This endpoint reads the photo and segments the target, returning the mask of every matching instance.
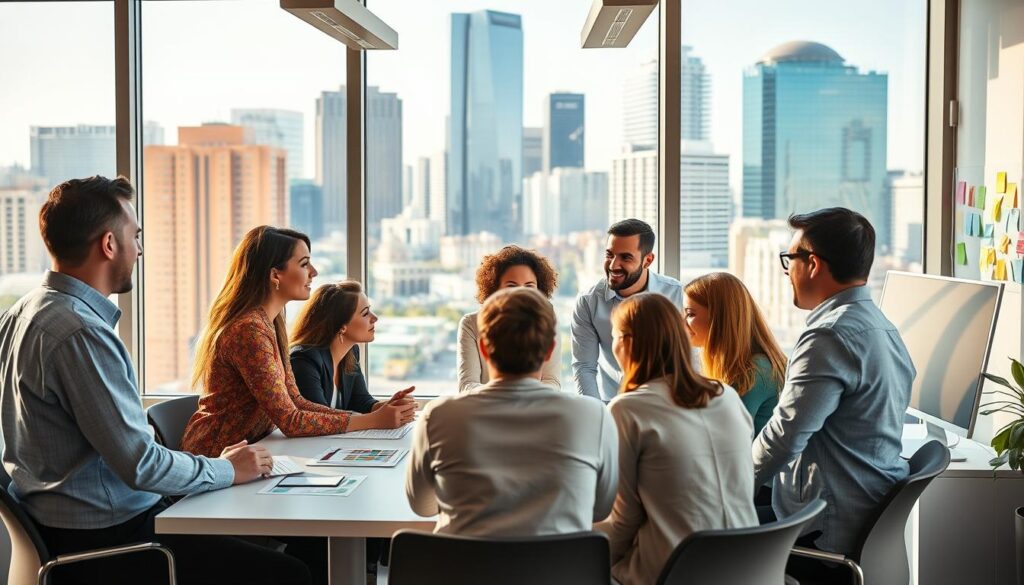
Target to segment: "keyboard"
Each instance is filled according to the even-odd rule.
[[[342,434],[332,435],[332,438],[370,439],[401,439],[411,430],[414,423],[409,423],[400,427],[392,429],[372,429],[350,432]]]
[[[304,467],[296,463],[289,456],[273,456],[273,464],[271,472],[265,476],[268,477],[297,474],[305,471]]]

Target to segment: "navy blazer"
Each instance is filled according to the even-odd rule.
[[[334,364],[329,347],[295,345],[290,352],[290,361],[298,389],[303,397],[313,402],[329,406],[334,390]],[[369,413],[377,401],[369,394],[364,376],[358,364],[359,358],[359,348],[355,345],[352,349],[357,364],[354,372],[341,374],[337,409],[362,413]]]

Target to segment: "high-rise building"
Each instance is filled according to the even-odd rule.
[[[924,177],[922,173],[911,173],[903,171],[894,171],[889,174],[889,190],[892,202],[892,255],[901,260],[910,263],[921,263],[923,258],[924,235],[923,228]]]
[[[555,168],[549,174],[541,171],[524,180],[524,235],[564,236],[574,232],[606,229],[608,224],[608,174],[604,172],[588,172],[578,168]]]
[[[278,109],[260,108],[236,108],[231,110],[231,124],[247,127],[251,132],[247,139],[252,143],[284,149],[288,157],[288,179],[293,180],[308,177],[304,170],[304,157],[303,116],[302,112]]]
[[[441,222],[442,233],[448,233],[447,226],[447,174],[448,170],[447,155],[446,151],[439,151],[430,157],[429,166],[429,189],[428,218]]]
[[[728,236],[732,213],[731,195],[728,183],[729,155],[715,154],[708,142],[683,141],[681,147],[680,170],[680,261],[683,268],[724,268],[728,259]],[[623,154],[613,159],[610,181],[609,222],[633,217],[641,219],[653,226],[658,225],[658,151],[645,149]]]
[[[323,213],[323,197],[322,188],[310,179],[294,179],[289,182],[289,197],[290,227],[306,234],[313,240],[317,240],[326,235],[324,228]]]
[[[423,218],[427,218],[431,217],[431,187],[432,183],[431,174],[431,160],[427,157],[419,157],[413,170],[411,200],[409,204],[411,211],[412,217]]]
[[[521,204],[523,143],[523,33],[520,15],[487,10],[451,14],[451,109],[448,122],[448,149],[447,233],[451,235],[467,235],[485,231],[492,232],[507,240],[515,239],[521,231]]]
[[[891,204],[886,184],[887,110],[887,74],[872,72],[863,73],[849,64],[834,50],[822,44],[801,41],[783,44],[769,51],[744,74],[743,153],[743,216],[770,219],[832,206],[843,206],[863,213],[876,227],[878,245],[884,247],[889,244]]]
[[[543,168],[543,150],[544,128],[534,127],[523,127],[523,177],[527,178]]]
[[[544,104],[543,159],[544,170],[549,171],[555,168],[582,168],[584,164],[584,126],[585,100],[583,94],[569,93],[552,93],[547,96]]]
[[[402,102],[395,93],[381,92],[377,86],[367,86],[365,95],[366,159],[365,189],[366,193],[366,220],[371,233],[378,234],[380,219],[397,215],[402,210]],[[323,189],[325,224],[327,230],[343,230],[345,225],[345,208],[347,180],[346,159],[346,110],[345,87],[336,92],[325,91],[317,101],[316,135],[317,163],[316,179]]]
[[[148,247],[145,258],[146,345],[147,353],[145,378],[148,388],[188,379],[191,371],[193,345],[205,319],[208,308],[221,286],[234,248],[251,227],[265,224],[288,225],[286,172],[287,156],[283,149],[245,143],[245,127],[216,124],[178,128],[178,146],[147,146],[144,151],[144,182],[147,202],[142,211],[146,239],[161,244]]]
[[[112,177],[116,176],[116,135],[114,126],[101,126],[80,125],[55,127],[32,126],[30,130],[31,165],[32,173],[45,179],[48,187],[52,187],[68,179],[81,178],[97,175]]]
[[[410,205],[413,197],[414,179],[414,167],[411,165],[402,165],[402,183],[401,206],[403,209]]]
[[[49,267],[48,256],[40,233],[38,220],[40,208],[47,197],[46,189],[0,188],[0,275],[20,273],[41,273]]]
[[[639,149],[657,149],[659,108],[658,95],[658,80],[659,70],[658,61],[656,59],[643,63],[627,80],[623,87],[623,142]],[[711,83],[710,76],[701,58],[692,54],[692,47],[682,46],[681,51],[681,136],[682,140],[705,141],[710,139]]]

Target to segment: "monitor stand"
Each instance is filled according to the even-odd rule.
[[[966,455],[960,453],[956,450],[956,446],[961,442],[961,437],[954,434],[949,434],[941,427],[926,421],[921,421],[924,427],[925,433],[925,437],[920,437],[920,430],[914,433],[916,436],[912,438],[904,437],[902,441],[902,447],[901,458],[910,459],[916,451],[928,442],[935,440],[947,446],[950,450],[951,461],[956,462],[961,462],[966,461]],[[921,427],[917,424],[905,426],[909,427]],[[952,437],[952,443],[948,438]]]

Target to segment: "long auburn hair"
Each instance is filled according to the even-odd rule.
[[[323,285],[316,289],[309,300],[302,308],[292,329],[291,340],[292,345],[302,345],[322,347],[330,345],[333,339],[343,327],[351,321],[358,307],[360,295],[363,291],[361,284],[351,279],[336,283]],[[341,362],[346,373],[352,373],[357,365],[354,352],[350,351]]]
[[[207,324],[202,333],[197,347],[192,380],[193,388],[201,382],[205,393],[210,371],[217,352],[217,342],[224,330],[243,314],[257,307],[270,296],[270,273],[272,268],[284,270],[298,243],[303,242],[310,247],[309,237],[297,231],[269,226],[258,226],[247,233],[234,252],[222,287],[210,308]],[[288,340],[283,310],[274,320],[278,348],[284,367],[288,367]]]
[[[623,335],[630,338],[629,350],[631,364],[625,369],[620,393],[630,392],[655,379],[663,378],[669,386],[675,403],[684,408],[704,408],[712,398],[721,394],[723,390],[721,383],[704,377],[694,371],[690,362],[690,346],[680,310],[667,298],[657,293],[638,293],[627,298],[618,305],[612,315],[612,323]]]
[[[722,380],[737,390],[741,396],[750,391],[756,380],[756,366],[753,359],[756,354],[764,354],[770,363],[772,378],[780,387],[784,379],[787,360],[769,328],[759,308],[742,281],[730,273],[717,272],[702,276],[687,284],[684,290],[686,297],[707,308],[709,319],[709,328],[706,342],[701,355],[703,373],[714,379]]]

